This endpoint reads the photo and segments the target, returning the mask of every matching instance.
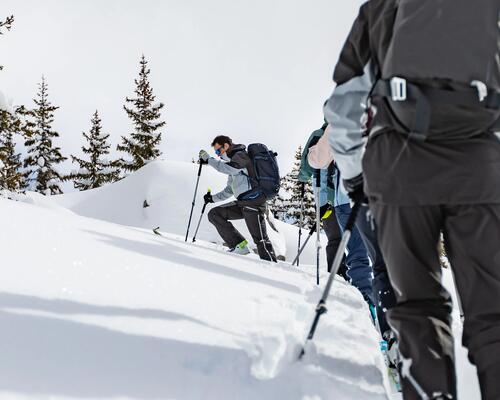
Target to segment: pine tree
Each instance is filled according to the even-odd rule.
[[[268,202],[268,207],[274,217],[281,221],[285,221],[286,214],[286,210],[284,207],[284,197],[288,196],[287,195],[283,190],[284,189],[280,189],[280,191],[277,196],[276,196]],[[282,186],[283,184],[283,178],[281,178],[280,182]]]
[[[2,35],[4,34],[4,30],[7,31],[9,31],[12,27],[12,25],[14,21],[14,16],[12,15],[1,21],[0,22],[0,35]],[[2,68],[4,67],[0,65],[0,70],[4,69]]]
[[[113,182],[118,180],[120,171],[117,167],[118,161],[110,161],[105,158],[109,153],[110,146],[107,142],[110,134],[102,133],[102,127],[100,118],[97,109],[91,120],[91,128],[88,134],[83,132],[84,139],[88,142],[88,147],[82,146],[83,153],[89,155],[89,160],[86,160],[72,156],[72,161],[79,164],[79,170],[69,175],[67,179],[72,179],[75,187],[81,191],[100,187],[107,183]]]
[[[124,104],[124,108],[128,116],[132,120],[134,127],[134,132],[128,137],[122,136],[121,144],[117,145],[117,150],[127,153],[131,160],[120,159],[120,168],[126,172],[135,171],[161,155],[161,153],[158,147],[161,141],[161,132],[158,130],[165,125],[165,121],[160,121],[161,115],[160,111],[165,105],[161,103],[155,103],[155,96],[152,88],[149,82],[148,77],[150,70],[147,65],[147,62],[143,54],[140,63],[140,67],[139,78],[135,80],[136,87],[135,92],[136,97],[132,98],[126,98],[126,103],[131,104],[131,108]]]
[[[25,176],[22,170],[21,154],[16,152],[14,135],[21,131],[22,122],[16,115],[4,110],[0,110],[0,187],[9,191],[15,192],[19,192],[25,189]]]
[[[48,88],[43,75],[42,80],[39,86],[37,97],[34,101],[36,106],[32,113],[34,120],[34,125],[32,133],[25,142],[28,151],[28,155],[23,164],[27,168],[28,180],[31,189],[46,195],[55,194],[61,194],[62,190],[60,184],[64,178],[56,169],[57,165],[66,160],[61,154],[60,148],[54,146],[53,139],[59,137],[58,133],[52,129],[52,124],[54,120],[54,113],[59,107],[53,106],[48,99]]]
[[[282,207],[287,211],[284,217],[284,221],[298,226],[300,223],[301,205],[302,203],[303,226],[310,227],[314,224],[316,218],[316,214],[314,198],[314,194],[311,181],[305,183],[304,190],[305,195],[302,197],[302,184],[298,179],[301,161],[302,147],[299,147],[295,155],[295,159],[292,171],[282,178],[282,187],[286,195],[282,197]]]
[[[302,205],[302,184],[298,179],[301,161],[302,147],[299,147],[295,155],[295,159],[292,171],[281,178],[281,186],[280,193],[269,202],[269,207],[274,216],[280,220],[298,226],[300,223],[301,205],[303,212],[303,227],[310,227],[314,224],[315,218],[315,207],[314,196],[311,181],[304,184],[304,192],[305,194]]]

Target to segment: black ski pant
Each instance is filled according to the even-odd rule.
[[[456,385],[454,351],[451,323],[451,297],[441,284],[441,267],[437,248],[441,230],[444,237],[446,250],[454,273],[457,289],[463,305],[464,319],[463,345],[469,350],[469,359],[477,368],[483,400],[500,400],[500,204],[424,206],[402,206],[372,203],[371,205],[379,230],[379,242],[386,261],[390,278],[396,293],[397,305],[388,312],[389,323],[397,333],[404,368],[411,376],[403,379],[404,400],[419,400],[423,397],[418,394],[418,386],[431,398],[434,393],[450,394],[456,400]]]
[[[380,332],[385,338],[386,334],[391,331],[387,321],[386,312],[395,306],[396,300],[393,287],[390,282],[385,261],[379,246],[376,225],[374,220],[367,205],[361,205],[358,216],[356,221],[356,225],[367,250],[372,263],[373,275],[372,286]]]
[[[213,224],[224,241],[232,248],[246,239],[243,236],[234,226],[230,221],[235,220],[244,219],[248,229],[257,247],[258,253],[261,259],[276,262],[276,258],[272,244],[269,239],[267,232],[265,221],[265,203],[256,205],[243,203],[244,202],[233,201],[235,202],[226,203],[211,209],[208,214],[209,221]]]
[[[323,220],[323,229],[326,235],[328,240],[326,248],[327,264],[328,272],[330,272],[333,264],[334,259],[341,241],[342,233],[333,209],[331,215],[327,218]],[[341,276],[347,281],[349,281],[349,278],[347,274],[347,267],[345,263],[345,254],[344,257],[337,273],[337,274]]]

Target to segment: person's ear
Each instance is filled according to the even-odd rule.
[[[229,149],[230,146],[227,142],[226,144],[225,142],[224,147],[225,152],[227,152],[228,148]]]

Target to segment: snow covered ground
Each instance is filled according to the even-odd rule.
[[[284,262],[277,265],[261,261],[254,255],[245,257],[226,254],[208,222],[204,219],[197,243],[185,243],[183,237],[196,176],[196,165],[168,162],[156,162],[118,183],[98,190],[47,198],[33,194],[23,201],[0,199],[2,257],[0,303],[0,399],[220,399],[375,400],[388,398],[383,377],[383,361],[378,349],[378,338],[360,294],[342,281],[335,282],[329,304],[329,312],[323,316],[313,344],[302,362],[295,362],[295,356],[309,326],[322,287],[316,287],[313,266],[295,268]],[[479,399],[473,370],[459,350],[462,400]],[[280,241],[287,258],[296,246],[296,228],[279,224],[273,241]],[[206,171],[202,172],[201,193],[210,185],[214,191],[224,186],[221,177]],[[313,243],[303,261],[314,259]],[[152,234],[151,227],[160,226],[163,237]],[[145,198],[152,206],[141,207]],[[194,223],[199,215],[199,200]]]

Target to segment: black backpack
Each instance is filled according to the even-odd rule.
[[[280,187],[280,178],[279,169],[276,158],[277,154],[267,148],[264,144],[258,143],[248,145],[247,152],[252,162],[255,176],[252,190],[241,195],[240,196],[239,200],[251,200],[264,195],[268,200],[274,197],[278,194]]]
[[[380,77],[373,90],[372,95],[386,97],[392,110],[416,139],[425,139],[428,132],[433,110],[437,110],[441,105],[450,105],[471,110],[478,110],[491,120],[486,122],[491,125],[500,118],[500,29],[499,24],[500,0],[397,0],[397,10],[394,22],[392,38],[381,66]],[[412,111],[404,115],[410,103]],[[463,113],[464,118],[471,114]]]

